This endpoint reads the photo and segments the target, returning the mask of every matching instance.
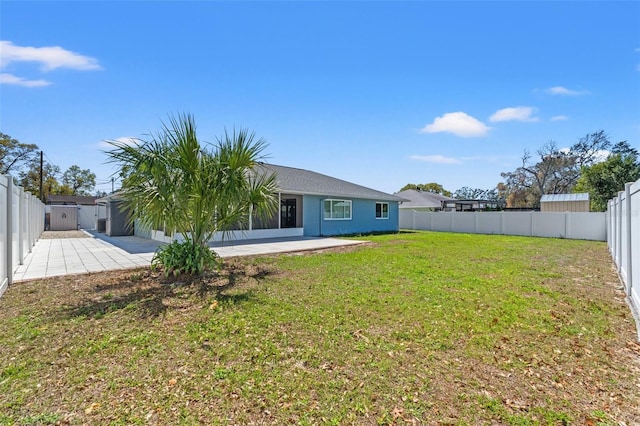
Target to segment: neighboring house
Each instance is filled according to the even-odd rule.
[[[540,203],[540,212],[590,212],[590,199],[588,193],[573,193],[571,194],[546,194],[541,196]]]
[[[411,189],[396,193],[395,195],[407,200],[400,205],[400,209],[404,210],[427,211],[439,211],[443,210],[444,204],[448,202],[455,202],[456,199],[439,194],[436,194],[431,192]]]
[[[303,236],[330,236],[377,232],[395,232],[399,230],[399,204],[406,200],[398,196],[389,194],[308,170],[262,163],[255,168],[258,173],[275,173],[278,191],[279,210],[271,219],[262,222],[253,220],[247,230],[232,231],[224,237],[234,240]],[[149,231],[135,225],[135,235],[162,241],[171,241],[174,236],[167,236],[161,231]],[[222,240],[222,234],[215,234],[214,240]]]
[[[443,203],[443,211],[473,212],[478,211],[488,211],[501,210],[505,207],[503,202],[489,200],[482,200],[476,199],[472,200],[454,199]]]
[[[45,211],[45,229],[52,230],[61,230],[94,229],[96,225],[96,221],[98,217],[98,208],[96,204],[97,197],[89,196],[55,195],[49,195],[46,200]]]

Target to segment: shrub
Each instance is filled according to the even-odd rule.
[[[207,246],[195,243],[191,240],[186,240],[182,242],[175,241],[165,246],[160,247],[156,252],[152,260],[152,266],[155,270],[159,265],[163,267],[166,278],[171,274],[175,276],[185,273],[195,275],[199,275],[206,270],[218,269],[220,265],[221,261],[218,255]]]

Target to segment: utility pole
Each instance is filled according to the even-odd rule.
[[[114,190],[114,177],[111,177],[111,183],[112,189],[111,193],[113,194]]]
[[[45,202],[43,188],[43,151],[41,151],[40,154],[40,167],[39,184],[40,198],[43,203]]]

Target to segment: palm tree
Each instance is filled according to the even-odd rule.
[[[119,194],[129,215],[129,220],[147,229],[162,229],[169,235],[182,235],[184,243],[175,242],[160,249],[153,261],[164,265],[165,274],[185,272],[200,275],[205,269],[217,266],[216,256],[208,247],[208,242],[215,232],[242,229],[247,224],[250,214],[265,219],[276,213],[277,205],[275,178],[273,174],[260,174],[255,167],[263,157],[266,142],[262,139],[255,140],[255,135],[243,129],[224,134],[214,146],[202,147],[197,137],[194,118],[190,115],[185,114],[169,118],[169,124],[162,123],[162,131],[151,135],[151,139],[130,144],[117,141],[108,141],[114,148],[106,153],[110,161],[119,166],[122,179],[122,188]]]

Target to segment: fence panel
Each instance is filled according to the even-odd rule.
[[[483,234],[502,234],[501,225],[502,220],[501,217],[504,214],[501,212],[484,212],[487,214],[477,215],[476,214],[477,226],[476,232]]]
[[[637,313],[640,308],[640,179],[634,183],[627,183],[624,191],[619,193],[617,197],[609,201],[607,215],[609,223],[608,225],[607,240],[609,250],[618,270],[620,277],[623,282],[632,310]],[[639,322],[640,318],[636,318]]]
[[[567,216],[567,233],[566,238],[571,239],[606,241],[607,239],[607,226],[608,228],[607,214],[603,212],[601,213],[576,212]]]
[[[8,207],[8,193],[9,189],[8,184],[9,180],[8,176],[0,175],[0,296],[6,290],[9,279],[9,271],[10,269],[7,263],[8,253],[8,228],[7,230],[8,222],[7,217]]]
[[[540,237],[557,238],[567,238],[566,225],[566,219],[567,215],[563,212],[545,212],[541,214],[532,214],[531,218],[532,224],[532,235]]]
[[[640,180],[639,180],[629,187],[630,208],[629,210],[630,214],[629,221],[630,226],[629,231],[630,249],[628,255],[630,262],[630,274],[628,287],[630,296],[636,308],[640,310]]]
[[[528,236],[532,236],[532,216],[533,212],[507,212],[503,214],[503,224],[502,228],[503,230],[502,234],[509,235]]]
[[[17,268],[20,263],[20,200],[22,188],[16,185],[11,185],[11,203],[10,207],[12,211],[10,225],[10,236],[9,238],[11,242],[11,257],[9,265],[12,272]]]
[[[12,282],[14,270],[23,262],[26,256],[30,251],[44,229],[44,206],[37,198],[13,183],[12,177],[7,175],[0,175],[0,296]]]
[[[472,233],[564,238],[605,241],[607,233],[607,217],[605,213],[566,212],[562,213],[558,212],[422,212],[410,210],[400,210],[400,227],[404,229],[429,230],[431,231]]]

